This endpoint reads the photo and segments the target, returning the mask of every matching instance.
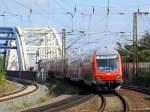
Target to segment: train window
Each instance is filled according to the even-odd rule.
[[[104,72],[108,72],[117,71],[118,67],[118,58],[108,58],[106,59],[97,59],[97,64],[99,71]]]

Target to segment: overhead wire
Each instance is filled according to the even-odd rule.
[[[86,14],[89,18],[89,20],[86,32],[90,32],[91,25],[92,19],[92,18],[95,12],[95,8],[93,6],[92,9],[91,13],[87,14]],[[88,35],[83,36],[87,38],[88,41],[89,43],[89,38],[86,37],[88,37]],[[85,33],[84,29],[83,32]]]
[[[107,7],[103,7],[103,8],[107,8],[107,15],[106,16],[107,16],[107,20],[106,20],[106,26],[105,26],[105,30],[108,33],[108,30],[107,30],[109,25],[109,15],[110,15],[110,10],[112,7],[111,8],[109,2],[108,2],[108,6]],[[87,30],[88,31],[88,29],[90,29],[91,26],[92,17],[89,18],[89,24]],[[89,36],[89,35],[98,35],[102,33],[96,33],[95,34],[94,33],[93,34],[92,33],[91,34],[89,33],[89,34],[84,34],[84,36]],[[28,9],[28,10],[32,8],[27,6],[26,5],[22,4],[23,7],[25,8]],[[85,33],[85,25],[83,25],[83,31],[84,31],[84,33]],[[76,12],[79,12],[77,11],[76,4],[74,10],[76,10]],[[42,13],[44,12],[37,13],[40,15],[42,14],[43,15]],[[49,16],[47,15],[46,16],[49,19]],[[122,14],[120,13],[120,15],[123,15],[123,13]],[[30,14],[31,14],[31,11],[30,11]],[[37,12],[39,12],[38,10]],[[80,33],[78,35],[80,35]],[[91,7],[91,4],[90,7]],[[78,4],[76,3],[78,5]],[[15,0],[16,1],[16,0]],[[109,0],[108,1],[109,1]],[[20,3],[19,3],[20,4]],[[93,6],[92,6],[93,7]],[[95,6],[94,7],[95,7]],[[62,9],[62,8],[61,8]],[[85,24],[85,23],[84,23]],[[69,27],[70,28],[70,27]],[[72,35],[73,35],[73,34]]]
[[[59,2],[56,0],[55,1],[57,5],[58,6],[65,11],[69,11],[67,9],[60,4],[60,2],[61,2],[63,1],[59,1]]]
[[[28,11],[29,7],[21,3],[16,0],[13,0],[14,2],[25,9],[27,9]]]
[[[146,27],[147,30],[149,29],[149,24],[148,23],[150,20],[147,19],[147,17],[141,15],[140,18],[142,20],[142,23],[141,23],[142,26]],[[146,19],[147,19],[147,20]]]
[[[116,5],[118,6],[115,5],[110,7],[111,9],[124,8],[137,8],[146,6],[150,6],[150,4],[141,4],[135,5],[137,4],[133,5]],[[95,4],[87,4],[79,2],[79,0],[78,0],[77,5],[85,7],[92,7],[93,6],[99,8],[109,8],[106,6],[102,6]],[[63,3],[64,2],[67,4],[71,4],[69,5],[74,4],[69,0],[63,0]],[[62,1],[62,0],[59,0],[61,1]]]
[[[6,23],[6,19],[5,18],[6,14],[3,10],[3,14],[0,15],[2,17],[3,21],[3,25],[6,26],[7,24]],[[3,3],[6,8],[7,8],[7,7],[4,2],[3,0],[1,2]]]
[[[8,11],[2,10],[3,14],[0,16],[3,16],[3,19],[5,19],[4,15],[5,16],[9,16],[10,15],[14,17],[20,17],[20,25],[22,22],[22,18],[21,20],[22,15],[14,13],[15,12],[10,11],[10,10],[5,2],[5,0],[1,0],[1,1],[3,5],[3,7]],[[3,21],[5,21],[5,24],[3,25],[6,25],[6,20]]]
[[[47,18],[49,20],[50,18],[51,22],[56,23],[58,23],[68,28],[70,27],[66,25],[67,24],[61,23],[59,22],[54,19],[49,17],[48,15],[44,15],[43,12],[46,12],[44,10],[40,9],[40,11],[35,10],[37,11],[34,10],[34,14],[36,12],[38,14],[43,17]],[[26,9],[31,11],[30,9],[31,8],[21,3],[16,0],[14,0],[16,4],[20,5],[21,6]],[[33,8],[32,11],[32,12],[33,12]],[[33,15],[33,13],[31,14]],[[39,7],[39,6],[38,5],[38,7]]]
[[[107,18],[105,28],[105,32],[107,32],[107,28],[109,23],[108,24],[109,20],[108,22],[110,9],[109,2],[109,0],[108,0],[108,4],[107,13]],[[126,13],[117,13],[120,15],[124,15],[128,13]],[[84,28],[84,27],[83,26],[83,28]],[[83,29],[83,31],[84,31],[84,30]]]

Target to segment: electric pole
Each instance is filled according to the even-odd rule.
[[[62,72],[65,73],[65,65],[66,51],[66,30],[64,28],[62,31]]]
[[[137,26],[139,26],[137,24],[138,20],[137,20],[139,15],[144,15],[142,14],[146,15],[149,13],[147,12],[140,12],[138,8],[138,11],[133,13],[133,53],[134,51],[133,60],[133,73],[136,78],[138,75],[138,30]]]
[[[133,73],[135,78],[137,75],[137,70],[138,62],[138,58],[137,53],[138,55],[137,46],[137,18],[138,12],[134,12],[133,15],[133,53],[134,51],[133,60]]]

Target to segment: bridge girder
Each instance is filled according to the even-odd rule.
[[[7,46],[16,46],[16,51],[15,49],[11,49],[7,50],[5,58],[6,58],[7,62],[7,67],[9,70],[17,70],[28,70],[29,68],[29,55],[35,55],[36,57],[36,61],[38,61],[42,59],[50,59],[54,57],[61,57],[61,40],[59,37],[59,36],[56,31],[52,28],[42,27],[44,28],[25,28],[15,27],[15,28],[9,27],[8,30],[9,34],[10,32],[10,35],[13,35],[13,39],[10,39],[10,36],[6,40],[7,40]],[[1,29],[7,29],[6,27],[2,28],[0,27],[0,30],[2,34],[5,33],[7,33],[7,31]],[[15,69],[13,65],[15,65],[16,63],[16,65]],[[6,39],[4,38],[2,37],[3,41],[4,40]],[[9,31],[11,28],[12,28],[12,31]],[[12,64],[13,62],[14,64]]]

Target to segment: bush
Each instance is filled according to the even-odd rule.
[[[5,76],[6,70],[4,66],[2,58],[0,58],[0,84],[5,82],[6,78]]]
[[[5,75],[0,75],[0,84],[4,83],[6,80],[6,79]]]
[[[133,84],[137,85],[138,86],[150,87],[150,71],[145,71],[142,76],[141,74],[139,77],[135,78],[135,80],[133,80]]]

